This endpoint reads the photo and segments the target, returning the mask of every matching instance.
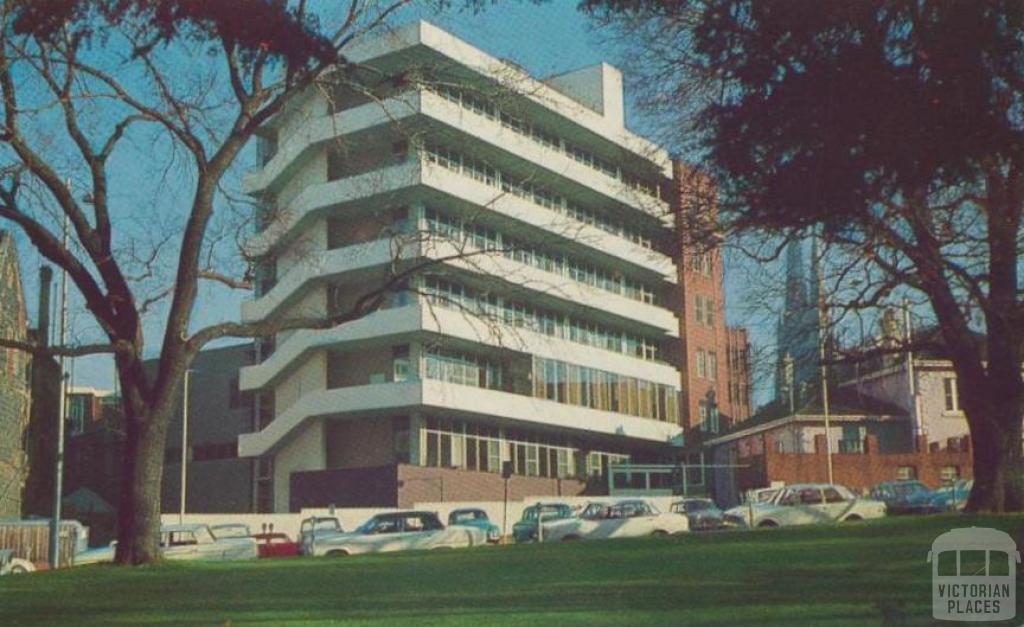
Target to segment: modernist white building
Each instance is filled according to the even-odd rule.
[[[541,81],[423,21],[348,48],[346,57],[364,68],[331,88],[312,90],[262,130],[262,168],[246,179],[247,192],[262,200],[261,229],[248,244],[262,259],[258,291],[241,311],[246,322],[274,316],[326,316],[349,308],[384,283],[396,283],[372,314],[328,329],[285,332],[263,347],[260,363],[241,370],[240,387],[260,398],[256,430],[239,438],[239,455],[258,458],[258,508],[283,512],[301,505],[399,505],[403,490],[433,490],[439,481],[443,499],[482,498],[508,460],[523,490],[562,494],[585,489],[586,479],[618,461],[668,461],[681,445],[679,288],[673,213],[666,196],[673,173],[668,154],[624,127],[622,75],[605,63]]]

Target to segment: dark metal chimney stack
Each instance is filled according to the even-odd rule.
[[[41,266],[39,276],[38,328],[37,333],[37,341],[40,346],[45,347],[49,345],[50,331],[50,297],[51,285],[53,274],[52,269],[48,266]]]

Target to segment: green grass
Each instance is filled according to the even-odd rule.
[[[222,564],[171,564],[131,569],[102,566],[0,579],[0,625],[236,625],[240,624],[465,625],[807,625],[930,625],[930,571],[925,559],[933,538],[950,528],[974,525],[1000,528],[1024,542],[1024,516],[900,518],[858,524],[583,543],[492,547],[469,550]],[[1024,618],[1024,594],[1018,592],[1018,618]]]

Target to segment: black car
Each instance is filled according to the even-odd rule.
[[[688,516],[690,531],[713,530],[724,528],[725,524],[724,512],[710,499],[704,498],[686,498],[671,505],[671,512]]]

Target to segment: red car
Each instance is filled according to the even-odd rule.
[[[299,543],[292,541],[286,533],[270,532],[268,533],[255,534],[251,537],[256,540],[257,544],[259,558],[270,558],[293,557],[298,556],[300,547]]]

